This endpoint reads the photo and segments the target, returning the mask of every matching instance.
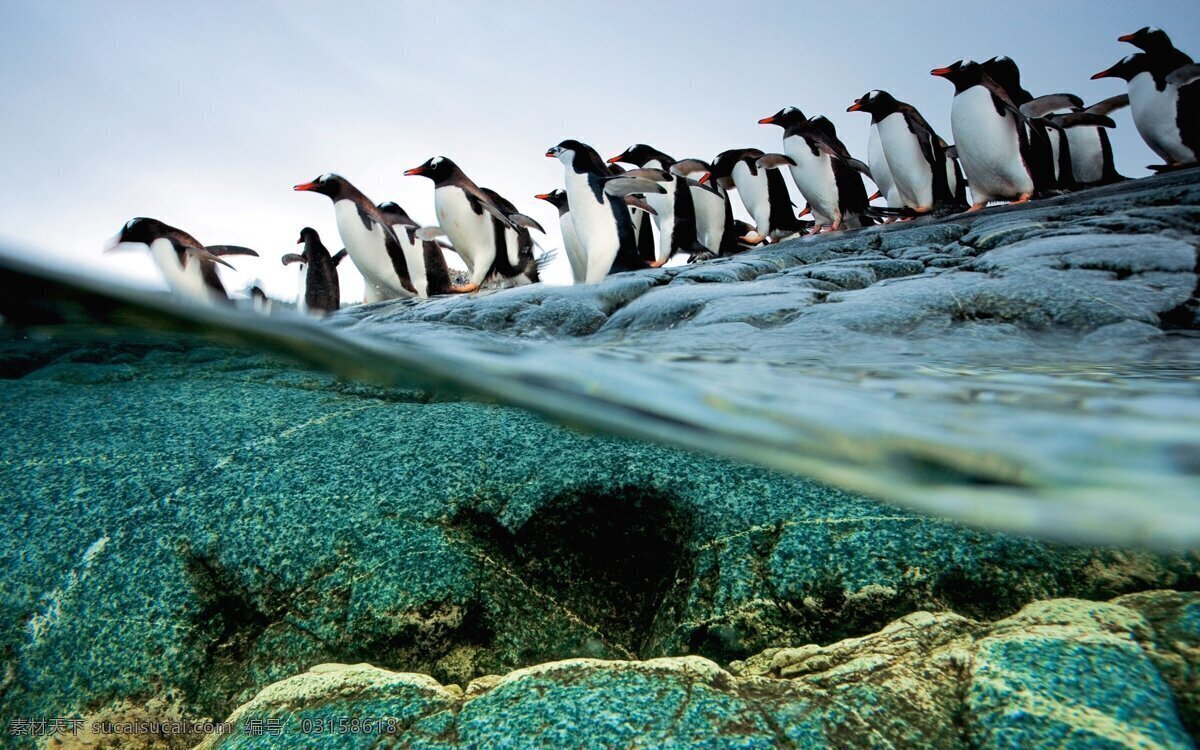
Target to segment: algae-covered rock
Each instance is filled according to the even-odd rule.
[[[822,646],[774,649],[726,670],[701,657],[663,658],[639,662],[580,659],[540,665],[495,678],[466,695],[445,691],[425,676],[397,674],[360,665],[332,673],[317,669],[268,687],[231,715],[232,732],[211,738],[201,750],[271,747],[262,737],[246,734],[252,722],[280,721],[284,729],[275,741],[323,747],[559,747],[754,748],[793,747],[1065,748],[1120,747],[1192,748],[1179,718],[1174,697],[1155,665],[1152,627],[1139,612],[1119,604],[1067,599],[1035,603],[999,623],[983,623],[951,614],[913,613],[868,636]],[[317,737],[310,730],[347,717],[381,717],[385,732]],[[1200,605],[1200,595],[1157,591],[1138,595],[1143,606]]]

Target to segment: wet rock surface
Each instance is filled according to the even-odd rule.
[[[1158,590],[1105,602],[1064,599],[1036,603],[999,622],[985,623],[948,613],[915,612],[873,634],[824,646],[772,649],[725,670],[703,657],[662,658],[642,662],[579,660],[552,663],[474,682],[465,689],[441,685],[423,675],[399,674],[366,665],[325,665],[266,688],[229,717],[240,731],[254,721],[277,720],[293,738],[301,729],[348,716],[390,716],[379,734],[342,737],[341,747],[742,747],[920,747],[943,748],[1134,746],[1172,748],[1193,747],[1184,723],[1197,717],[1177,710],[1179,696],[1193,687],[1161,669],[1161,663],[1192,658],[1197,644],[1196,631],[1181,641],[1167,636],[1200,612],[1200,597]],[[237,732],[202,745],[205,750],[270,747],[268,739]]]

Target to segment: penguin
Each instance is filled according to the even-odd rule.
[[[1200,153],[1200,67],[1192,63],[1171,67],[1179,57],[1168,52],[1157,51],[1131,54],[1106,70],[1093,74],[1092,79],[1119,78],[1127,82],[1130,108],[1136,129],[1147,144],[1166,164],[1160,167],[1149,167],[1156,170],[1176,168],[1194,164]]]
[[[375,204],[345,178],[332,173],[327,173],[310,182],[296,185],[293,190],[316,192],[329,197],[333,204],[339,235],[352,261],[364,278],[366,303],[371,303],[399,297],[410,297],[419,294],[412,280],[408,262],[403,248],[388,222],[383,217]]]
[[[377,208],[385,221],[392,229],[403,249],[413,285],[419,298],[452,293],[453,288],[450,272],[441,244],[434,240],[422,238],[420,225],[408,215],[406,211],[394,201],[378,203]]]
[[[517,211],[516,206],[491,188],[480,188],[484,193],[512,224],[506,228],[495,218],[496,255],[494,275],[490,278],[493,284],[505,286],[516,286],[540,281],[539,269],[549,262],[551,255],[547,254],[535,259],[533,249],[535,244],[529,230],[534,229],[545,235],[545,229],[533,218]]]
[[[582,284],[586,280],[587,262],[577,236],[575,232],[565,191],[561,189],[556,189],[547,193],[537,194],[535,198],[546,201],[558,209],[560,229],[574,284]]]
[[[516,224],[495,204],[494,199],[474,182],[449,158],[436,155],[419,166],[404,171],[405,176],[425,176],[434,182],[435,211],[440,229],[447,237],[468,268],[471,280],[465,286],[451,288],[455,292],[475,292],[488,280],[503,275],[501,269],[523,268],[526,258],[522,257],[523,239],[518,236]]]
[[[724,151],[717,155],[711,163],[710,179],[729,178],[754,222],[754,232],[740,239],[751,244],[775,241],[807,232],[807,224],[797,217],[782,174],[776,167],[796,164],[789,157],[778,154],[766,154],[758,148],[738,148]]]
[[[760,119],[758,124],[770,124],[784,128],[783,151],[795,164],[789,169],[798,189],[811,208],[811,212],[816,222],[813,232],[818,232],[827,227],[832,231],[875,224],[867,214],[868,199],[860,174],[870,170],[866,165],[852,158],[845,146],[837,137],[833,123],[822,116],[808,118],[796,107],[785,107],[773,115]]]
[[[919,214],[927,213],[941,207],[961,209],[966,207],[965,188],[955,160],[947,155],[948,146],[914,107],[896,99],[886,91],[872,90],[856,100],[846,111],[864,111],[872,116],[872,128],[878,131],[886,166],[903,206]]]
[[[868,165],[873,179],[879,190],[867,200],[871,201],[882,197],[889,208],[901,208],[903,205],[884,154],[877,124],[873,117],[869,133],[868,146]]]
[[[692,181],[687,176],[669,171],[677,161],[665,153],[648,145],[639,143],[629,147],[620,154],[608,159],[608,163],[624,162],[638,167],[667,171],[670,178],[666,194],[650,193],[645,196],[645,200],[655,211],[654,218],[659,231],[658,252],[649,264],[653,268],[661,266],[677,253],[696,255],[707,250],[697,241],[696,209],[692,194]]]
[[[261,287],[258,283],[254,283],[248,288],[247,293],[250,298],[252,309],[257,313],[270,316],[272,307],[272,300]]]
[[[957,154],[970,186],[974,202],[968,211],[980,210],[991,200],[1011,200],[1016,203],[1027,202],[1035,192],[1034,176],[1030,166],[1029,139],[1024,120],[1004,89],[988,77],[979,63],[963,59],[949,66],[932,70],[931,75],[945,78],[956,87],[950,116]]]
[[[305,292],[303,296],[304,309],[320,316],[340,309],[340,288],[337,266],[348,254],[344,248],[331,257],[316,231],[310,227],[304,227],[296,244],[304,244],[304,251],[300,254],[289,253],[282,257],[282,264],[286,266],[292,263],[306,264]]]
[[[748,245],[740,244],[739,239],[750,231],[748,224],[744,230],[734,218],[731,200],[727,188],[732,188],[732,179],[716,180],[711,178],[712,165],[700,159],[688,158],[674,163],[669,169],[672,174],[687,178],[695,212],[698,252],[691,255],[688,262],[696,262],[713,258],[733,255],[748,249]],[[691,175],[699,175],[694,180]]]
[[[1151,56],[1162,60],[1162,65],[1172,71],[1193,63],[1193,59],[1183,52],[1175,48],[1168,35],[1161,29],[1154,27],[1144,27],[1135,32],[1119,37],[1118,41],[1132,44]]]
[[[1069,166],[1068,144],[1064,143],[1064,135],[1044,120],[1034,119],[1026,114],[1026,108],[1031,107],[1045,109],[1044,103],[1048,100],[1056,103],[1063,98],[1069,101],[1069,106],[1081,106],[1083,102],[1073,95],[1059,94],[1036,98],[1021,85],[1019,67],[1009,56],[997,56],[980,63],[985,75],[1001,88],[1025,118],[1024,125],[1028,142],[1028,159],[1035,186],[1035,197],[1050,196],[1074,187],[1069,180],[1061,181],[1063,163]]]
[[[1060,189],[1071,190],[1111,183],[1125,179],[1115,170],[1111,144],[1106,129],[1115,128],[1115,124],[1107,115],[1111,112],[1128,105],[1128,95],[1118,95],[1084,108],[1078,98],[1070,95],[1051,95],[1033,100],[1019,107],[1024,115],[1044,121],[1048,127],[1055,159],[1056,175]]]
[[[189,234],[155,219],[137,216],[124,225],[108,250],[112,251],[125,244],[141,244],[147,246],[164,279],[173,293],[194,302],[209,303],[230,303],[230,298],[217,273],[217,264],[234,269],[222,256],[241,255],[258,257],[258,253],[248,248],[230,245],[204,246]]]
[[[666,193],[666,188],[645,176],[651,170],[637,170],[614,176],[593,148],[577,140],[567,139],[548,149],[545,156],[556,158],[564,165],[565,183],[573,224],[588,264],[584,282],[594,283],[615,272],[647,268],[647,263],[638,256],[632,221],[623,197],[643,193]]]

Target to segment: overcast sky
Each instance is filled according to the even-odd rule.
[[[147,254],[100,255],[103,245],[133,216],[150,216],[180,227],[204,242],[249,245],[264,258],[232,258],[240,273],[224,275],[231,290],[258,276],[273,296],[295,298],[297,276],[279,265],[305,225],[316,228],[333,251],[341,247],[328,199],[290,188],[330,170],[344,175],[375,201],[396,200],[421,222],[434,224],[431,182],[401,173],[432,155],[449,155],[478,183],[498,190],[548,227],[547,246],[560,246],[555,209],[531,196],[562,185],[562,166],[543,152],[566,137],[591,143],[607,158],[634,142],[647,142],[678,158],[706,158],[735,145],[779,151],[781,130],[755,123],[787,104],[832,117],[850,150],[864,159],[869,116],[844,111],[858,95],[877,87],[915,105],[948,141],[952,86],[928,72],[959,59],[1007,54],[1021,64],[1024,86],[1035,95],[1070,90],[1089,103],[1124,91],[1123,81],[1088,79],[1134,49],[1115,38],[1146,25],[1160,25],[1187,52],[1200,57],[1200,2],[833,2],[492,2],[108,1],[2,0],[0,15],[6,43],[0,48],[0,133],[5,173],[0,238],[7,249],[45,263],[79,265],[138,284],[162,284]],[[1125,109],[1112,136],[1119,170],[1140,177],[1157,159],[1136,134]],[[343,298],[360,299],[362,281],[349,262],[342,267]],[[561,252],[548,278],[561,282],[570,277]]]

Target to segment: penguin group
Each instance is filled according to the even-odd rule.
[[[1035,96],[1022,87],[1018,65],[1009,57],[958,61],[930,72],[954,85],[950,117],[951,145],[913,106],[882,90],[867,91],[846,109],[871,116],[865,162],[853,157],[830,119],[787,106],[757,122],[784,130],[778,154],[753,148],[728,148],[709,160],[673,157],[653,146],[638,142],[606,160],[589,144],[567,138],[545,151],[563,166],[564,186],[533,196],[556,208],[566,256],[575,284],[594,283],[613,273],[660,267],[680,255],[693,262],[738,254],[756,246],[810,234],[850,230],[927,215],[980,210],[996,200],[1017,203],[1119,181],[1107,130],[1116,127],[1109,114],[1128,105],[1138,134],[1165,163],[1148,168],[1161,172],[1195,165],[1200,157],[1200,68],[1159,28],[1147,27],[1118,38],[1140,49],[1092,77],[1125,80],[1127,91],[1089,105],[1072,93]],[[432,181],[436,224],[423,226],[395,202],[375,203],[342,176],[330,172],[293,187],[294,191],[319,193],[330,199],[343,249],[332,255],[314,229],[305,226],[298,238],[304,252],[284,254],[282,262],[306,269],[300,308],[319,316],[339,309],[338,263],[347,256],[364,279],[366,303],[405,297],[422,298],[534,283],[554,253],[543,250],[533,235],[546,233],[541,224],[495,190],[479,186],[452,159],[437,155],[402,173]],[[154,219],[138,217],[123,225],[114,245],[146,245],[172,291],[195,302],[222,303],[231,299],[216,270],[230,255],[258,256],[254,250],[234,245],[203,245],[189,234]],[[455,253],[466,267],[466,276],[456,283],[445,252]],[[736,192],[752,223],[735,220],[731,194]],[[785,169],[806,205],[798,211],[784,178]],[[265,295],[255,286],[256,307],[266,307]],[[879,188],[869,196],[864,178]]]

